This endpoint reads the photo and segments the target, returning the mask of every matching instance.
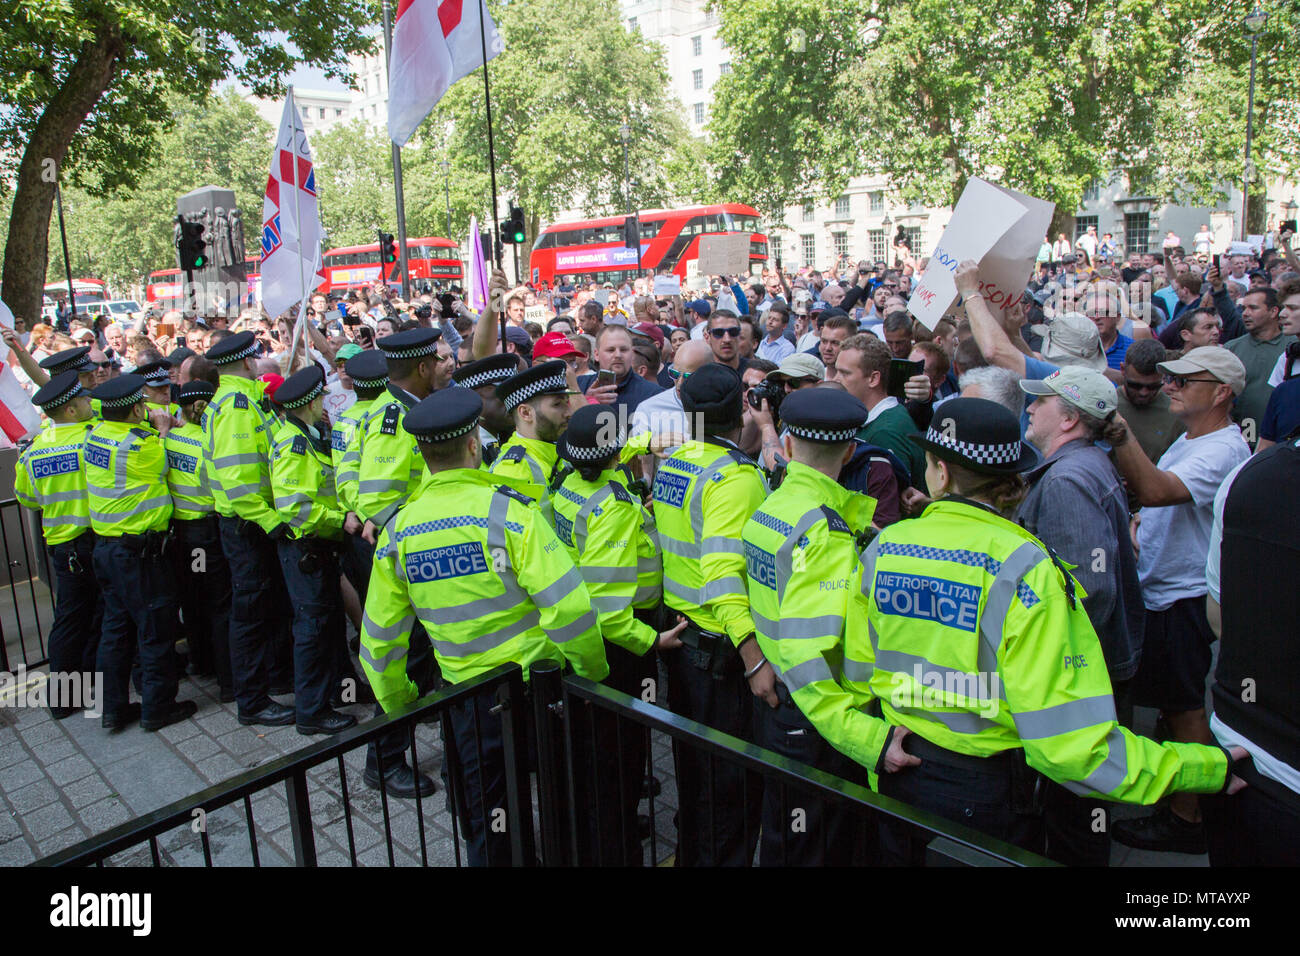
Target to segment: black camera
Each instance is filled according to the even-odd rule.
[[[751,388],[747,394],[747,399],[751,407],[756,410],[761,410],[761,404],[763,400],[767,401],[768,408],[774,418],[778,415],[780,404],[784,396],[784,389],[780,384],[766,380]]]
[[[427,320],[431,318],[432,314],[432,307],[427,304],[422,304],[414,308],[413,313],[416,318],[420,320]]]

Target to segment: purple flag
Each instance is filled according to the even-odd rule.
[[[471,217],[470,232],[468,243],[471,250],[469,284],[469,309],[481,314],[486,310],[488,298],[488,273],[481,242],[476,217]]]

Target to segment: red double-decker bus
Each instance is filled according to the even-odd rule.
[[[758,211],[743,204],[717,204],[640,212],[641,268],[647,270],[671,269],[672,273],[686,279],[689,263],[698,260],[701,236],[743,232],[750,235],[750,272],[761,271],[767,260],[767,239],[760,231]],[[535,242],[530,258],[531,283],[554,286],[558,276],[574,276],[583,282],[620,282],[637,274],[637,250],[624,246],[624,215],[597,219],[557,223],[543,229]]]
[[[401,282],[396,264],[384,265],[382,279],[378,242],[365,245],[333,248],[324,253],[324,267],[329,279],[318,288],[323,292],[345,291],[370,285],[376,281]],[[439,237],[407,238],[407,255],[412,285],[417,288],[435,280],[443,284],[459,283],[463,276],[463,265],[457,245],[454,241]]]

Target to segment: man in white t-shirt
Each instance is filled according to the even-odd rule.
[[[1193,252],[1198,255],[1204,254],[1208,256],[1212,250],[1212,245],[1214,237],[1207,224],[1201,224],[1200,229],[1193,238]]]
[[[1099,242],[1095,226],[1089,226],[1084,234],[1076,240],[1076,247],[1087,253],[1090,266],[1095,262]]]
[[[1206,558],[1209,548],[1215,495],[1228,473],[1251,455],[1239,427],[1229,418],[1234,399],[1246,387],[1246,367],[1234,354],[1218,345],[1195,348],[1176,361],[1160,363],[1171,412],[1187,428],[1154,466],[1131,436],[1115,447],[1116,464],[1142,508],[1137,536],[1139,577],[1147,610],[1141,663],[1133,681],[1134,704],[1159,707],[1169,725],[1172,740],[1212,744],[1204,703],[1214,637],[1205,614]],[[1143,849],[1191,853],[1205,853],[1205,840],[1198,801],[1192,794],[1175,794],[1167,807],[1152,815],[1116,823],[1111,834],[1120,843]]]

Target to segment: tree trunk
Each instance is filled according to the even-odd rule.
[[[42,113],[25,148],[18,171],[0,282],[4,298],[16,316],[25,319],[29,327],[39,318],[48,259],[48,239],[50,219],[60,169],[75,134],[112,81],[117,58],[122,49],[122,37],[118,27],[102,27],[95,39],[86,41],[63,84]]]

